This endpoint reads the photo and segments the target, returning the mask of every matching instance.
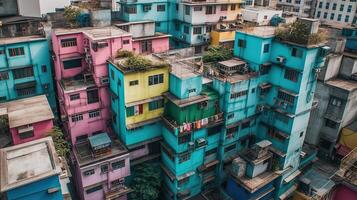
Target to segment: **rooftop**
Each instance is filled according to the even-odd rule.
[[[341,78],[336,78],[331,80],[330,80],[326,82],[326,84],[331,86],[335,87],[351,92],[351,91],[355,91],[357,88],[357,81],[343,79]]]
[[[0,172],[1,178],[0,191],[3,192],[37,181],[41,180],[48,177],[60,174],[61,170],[59,165],[59,161],[57,155],[55,151],[54,145],[51,137],[47,137],[22,144],[2,149],[0,149]]]
[[[74,90],[95,86],[95,83],[93,78],[92,75],[84,76],[82,75],[84,74],[80,74],[80,75],[69,78],[66,78],[61,80],[61,84],[64,90],[71,91],[69,90]]]
[[[245,177],[247,176],[239,177],[240,178],[233,176],[235,181],[241,185],[247,190],[252,193],[256,192],[258,190],[263,187],[267,184],[271,182],[280,176],[278,173],[270,171],[267,171],[253,178]]]
[[[111,38],[127,36],[130,36],[131,34],[121,29],[114,26],[109,26],[107,27],[88,27],[71,29],[61,28],[54,29],[54,31],[57,36],[60,35],[66,35],[71,34],[82,33],[93,40],[101,40]]]
[[[3,111],[2,114],[7,114],[9,122],[9,127],[12,128],[30,124],[47,120],[53,119],[54,117],[51,108],[45,95],[41,95],[18,100],[8,102],[0,104],[0,109]]]
[[[219,62],[219,64],[227,67],[232,67],[241,65],[246,64],[246,62],[242,60],[237,58],[232,58],[234,59],[231,59]]]
[[[47,42],[45,37],[40,35],[32,35],[30,36],[13,37],[1,38],[0,39],[0,45],[6,45],[18,43],[29,42],[39,41],[43,40]]]
[[[88,141],[76,144],[74,149],[73,147],[73,151],[76,157],[80,167],[82,167],[102,161],[106,160],[127,154],[128,154],[128,152],[124,145],[123,145],[118,141],[120,140],[115,140],[109,137],[106,133],[102,134],[100,134],[89,137]],[[93,156],[92,148],[96,146],[97,147],[108,144],[108,141],[112,142],[111,143],[110,147],[110,151],[101,155],[102,156]],[[98,146],[95,145],[100,145]]]
[[[328,193],[335,184],[333,181],[331,181],[329,177],[325,174],[320,172],[320,171],[313,168],[307,172],[299,179],[304,182],[309,182],[313,190],[317,195],[321,197]]]
[[[275,33],[276,27],[270,26],[260,26],[256,27],[250,27],[244,28],[243,30],[239,30],[236,32],[246,33],[244,34],[251,35],[264,38],[270,38],[275,36]]]

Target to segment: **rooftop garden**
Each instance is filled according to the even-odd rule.
[[[136,71],[140,70],[144,70],[150,68],[161,67],[168,66],[168,63],[159,60],[156,62],[148,57],[146,56],[134,54],[133,52],[125,50],[118,50],[115,58],[118,59],[122,59],[116,63],[117,65],[125,67],[127,69]]]
[[[232,51],[229,49],[222,46],[210,46],[206,52],[204,53],[203,58],[202,57],[204,63],[217,62],[223,61],[232,58]]]
[[[275,32],[276,38],[280,40],[287,41],[303,45],[316,45],[325,42],[327,38],[327,34],[321,30],[320,29],[317,33],[309,34],[309,29],[307,25],[300,21],[296,21],[296,22],[277,28]]]

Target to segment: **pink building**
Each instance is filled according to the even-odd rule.
[[[6,115],[8,119],[9,129],[11,134],[12,142],[15,145],[23,143],[42,138],[48,135],[48,133],[53,127],[53,122],[54,116],[52,112],[51,108],[45,95],[41,95],[13,101],[0,104],[0,116]]]
[[[80,142],[74,145],[73,156],[75,161],[74,164],[76,175],[75,179],[76,181],[77,191],[81,200],[95,200],[108,199],[127,200],[127,193],[132,191],[124,185],[125,177],[130,175],[129,153],[127,150],[119,141],[109,138],[108,133],[101,133],[89,137],[86,141]]]
[[[53,31],[52,38],[54,55],[55,71],[60,106],[61,118],[64,123],[64,127],[71,137],[72,144],[74,144],[79,140],[84,140],[92,134],[106,131],[111,118],[110,113],[110,94],[108,88],[108,74],[107,59],[116,55],[117,50],[132,50],[132,39],[131,34],[115,27],[110,27],[92,28],[64,29],[56,29]]]

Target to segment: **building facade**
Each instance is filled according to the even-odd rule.
[[[315,3],[316,5],[316,0],[278,0],[276,4],[276,8],[282,10],[283,10],[283,12],[291,13],[297,16],[302,17],[313,17],[314,13]]]
[[[9,130],[12,140],[12,144],[16,145],[45,137],[46,137],[53,127],[53,122],[54,116],[50,106],[45,95],[38,96],[32,97],[27,98],[4,103],[0,103],[1,115],[3,116],[5,115],[8,120]]]
[[[340,0],[336,1],[318,0],[317,2],[316,9],[314,15],[314,17],[320,19],[322,23],[331,24],[331,25],[335,24],[346,25],[357,24],[357,5],[356,1],[352,0],[346,1]]]
[[[46,95],[53,112],[56,114],[57,112],[54,87],[53,82],[51,63],[48,42],[45,37],[36,35],[31,36],[11,37],[0,38],[0,96],[1,102],[9,101],[43,94]]]

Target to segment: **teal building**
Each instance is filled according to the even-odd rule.
[[[54,91],[51,63],[51,59],[49,49],[48,42],[45,37],[35,35],[33,36],[27,36],[8,38],[0,38],[0,102],[2,102],[39,95],[45,94],[54,113],[57,113],[56,106],[55,92]]]

